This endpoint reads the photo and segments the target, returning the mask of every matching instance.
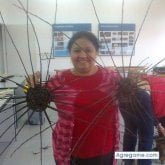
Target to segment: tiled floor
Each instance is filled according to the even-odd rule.
[[[2,155],[4,156],[0,156],[0,165],[41,165],[40,160],[41,159],[40,155],[40,135],[35,136],[23,145],[15,152],[14,151],[17,148],[22,144],[28,139],[34,135],[38,134],[40,131],[40,126],[38,125],[32,125],[26,124],[24,128],[21,131],[14,142],[10,147],[7,152]],[[55,165],[55,164],[52,152],[52,143],[51,134],[51,130],[50,128],[48,129],[42,133],[42,159],[42,165]],[[49,110],[50,116],[50,120],[54,122],[56,121],[56,116],[57,116],[56,112],[50,111]],[[43,130],[49,126],[49,125],[46,119],[43,121],[45,121],[42,126],[42,130]],[[18,130],[25,121],[21,121],[21,119],[18,123]],[[14,152],[14,153],[12,156],[10,155]]]
[[[18,136],[16,141],[14,143],[10,148],[10,150],[7,154],[3,154],[5,155],[3,159],[3,165],[19,165],[17,164],[24,165],[41,165],[40,162],[40,139],[39,135],[33,138],[33,139],[26,143],[13,154],[13,156],[11,156],[11,155],[15,149],[31,136],[32,136],[38,132],[39,132],[39,126],[34,126],[26,125],[24,129],[21,133],[20,136]],[[43,133],[42,136],[43,137],[42,139],[43,157],[42,159],[43,161],[42,165],[55,165],[52,153],[51,142],[51,132],[50,128],[49,130]]]

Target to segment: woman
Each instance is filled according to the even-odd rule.
[[[109,69],[97,66],[95,61],[98,53],[99,45],[97,38],[90,32],[78,32],[73,35],[68,44],[68,48],[73,66],[73,68],[59,72],[51,78],[47,85],[49,89],[53,94],[53,99],[59,111],[58,115],[59,117],[53,132],[53,145],[54,157],[57,165],[112,165],[114,161],[114,152],[117,147],[118,133],[117,135],[118,119],[118,115],[116,102],[114,96],[117,82],[119,78],[118,74],[114,71]]]
[[[96,59],[99,48],[99,43],[95,35],[90,32],[85,32],[78,32],[73,35],[68,44],[68,48],[73,66],[73,68],[58,72],[53,76],[50,79],[45,85],[51,93],[52,99],[58,110],[58,120],[53,130],[53,137],[52,135],[54,158],[57,165],[110,165],[115,164],[114,157],[114,152],[118,147],[119,134],[118,133],[118,117],[117,106],[115,96],[118,80],[119,82],[119,75],[114,71],[110,69],[97,66],[96,63]],[[36,83],[40,76],[37,72],[35,76],[31,76],[29,81],[32,88],[35,87],[33,79],[35,78]]]

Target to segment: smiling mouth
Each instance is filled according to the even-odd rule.
[[[81,60],[78,62],[85,63],[89,61],[86,60]]]
[[[80,60],[77,62],[82,63],[89,63],[89,61],[85,60]]]

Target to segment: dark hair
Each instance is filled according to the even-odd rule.
[[[96,36],[91,32],[84,31],[80,31],[78,32],[77,32],[74,34],[73,35],[70,39],[68,43],[68,46],[67,47],[70,53],[73,44],[75,43],[77,39],[84,38],[85,38],[91,42],[92,42],[92,43],[94,46],[97,52],[99,48],[99,42]]]

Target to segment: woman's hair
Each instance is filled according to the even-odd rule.
[[[85,31],[81,31],[77,32],[74,34],[73,35],[70,39],[68,43],[68,46],[67,47],[70,53],[72,47],[75,42],[76,44],[76,40],[81,38],[85,38],[91,42],[94,46],[97,52],[99,48],[99,42],[97,38],[93,33]]]

